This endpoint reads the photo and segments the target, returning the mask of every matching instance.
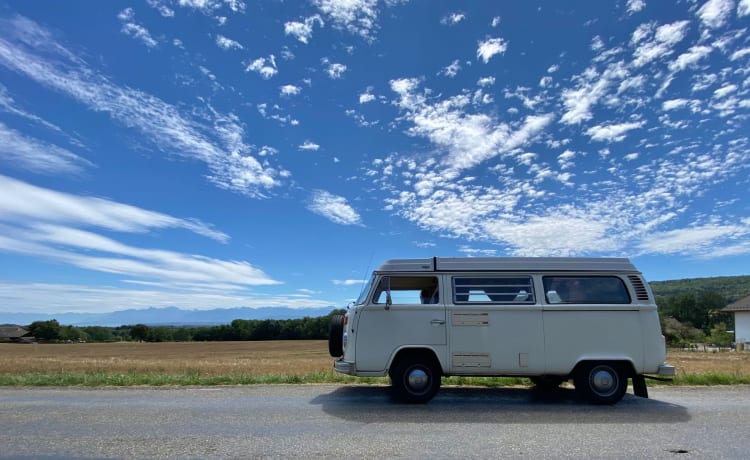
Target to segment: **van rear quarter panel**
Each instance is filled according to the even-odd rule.
[[[588,305],[584,307],[547,307],[543,313],[545,348],[546,374],[566,375],[572,371],[578,362],[586,360],[626,360],[632,362],[637,371],[642,369],[644,360],[644,348],[641,311],[628,309],[622,307]]]

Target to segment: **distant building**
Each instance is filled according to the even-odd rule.
[[[733,312],[735,319],[735,343],[750,343],[750,296],[747,296],[729,305],[722,309],[723,312]]]
[[[34,338],[29,335],[29,331],[19,326],[13,325],[2,325],[0,328],[0,343],[26,343],[34,341]]]

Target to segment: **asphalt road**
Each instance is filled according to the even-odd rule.
[[[588,458],[750,458],[750,386],[711,387],[650,388],[651,399],[641,399],[628,394],[618,405],[603,407],[576,402],[570,389],[547,395],[528,389],[443,388],[432,402],[421,407],[393,403],[386,387],[319,385],[212,387],[202,388],[0,389],[0,458],[328,458]]]

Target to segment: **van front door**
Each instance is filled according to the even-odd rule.
[[[398,349],[412,346],[432,349],[437,353],[438,359],[442,361],[446,351],[446,314],[445,305],[440,293],[440,278],[435,276],[405,275],[381,276],[365,307],[361,311],[356,334],[355,361],[358,372],[377,372],[384,371],[390,359]]]

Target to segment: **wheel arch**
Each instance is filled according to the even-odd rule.
[[[637,374],[635,366],[632,359],[629,357],[586,357],[578,360],[568,376],[575,376],[576,374],[582,367],[597,363],[619,365],[623,367],[627,378],[631,378]]]
[[[399,360],[403,359],[406,357],[422,357],[432,361],[440,371],[442,375],[445,375],[444,368],[435,349],[427,346],[403,346],[394,351],[390,359],[386,370],[388,375],[390,376],[391,370],[398,365]]]

